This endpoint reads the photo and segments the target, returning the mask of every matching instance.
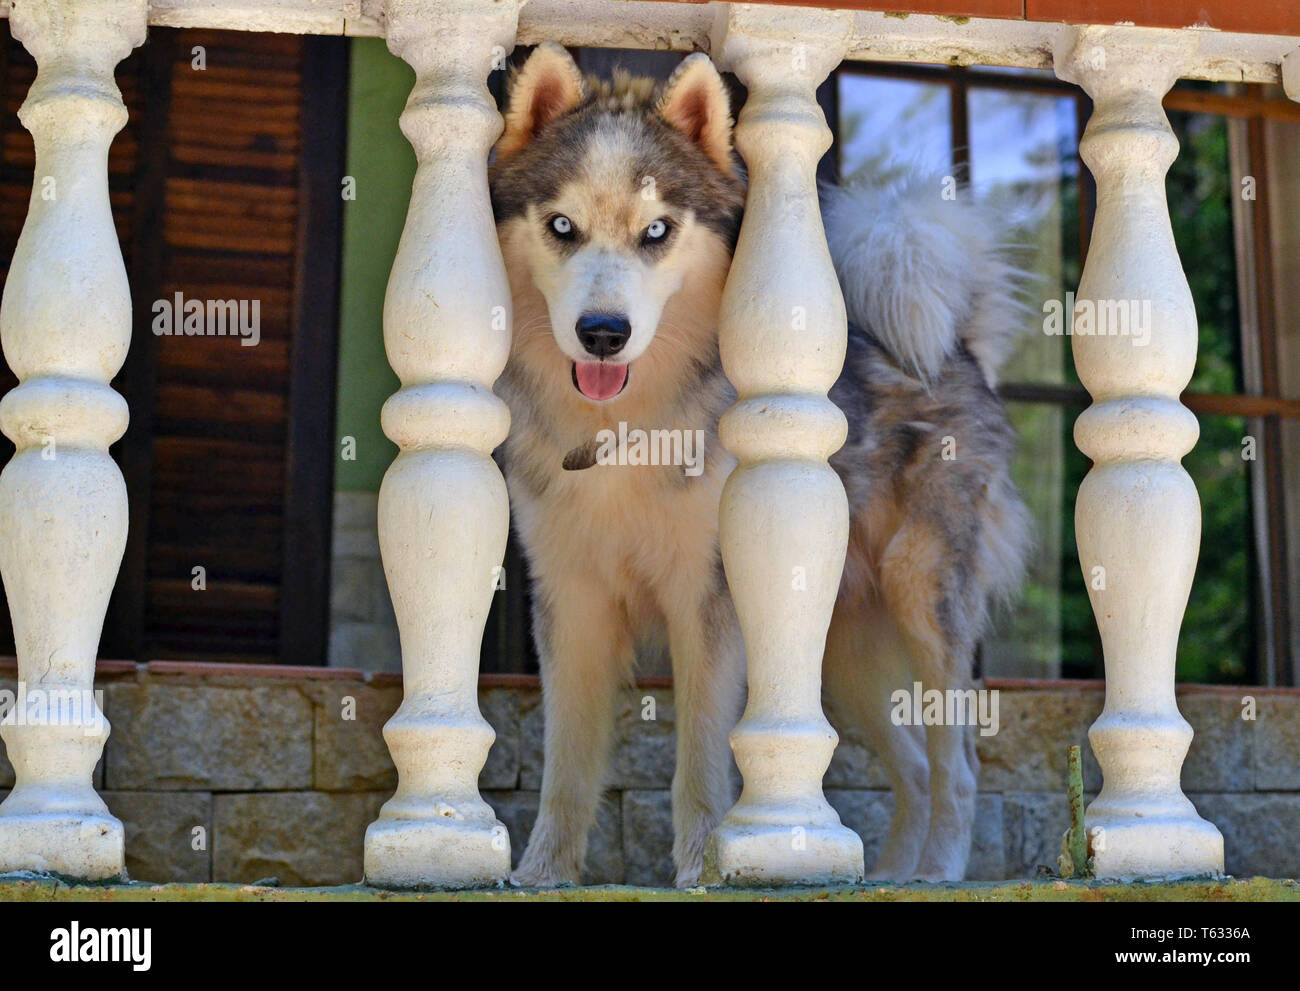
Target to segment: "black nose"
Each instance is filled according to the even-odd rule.
[[[630,323],[624,316],[611,314],[592,313],[580,316],[576,324],[576,333],[584,349],[591,355],[602,358],[616,354],[624,347],[630,335]]]

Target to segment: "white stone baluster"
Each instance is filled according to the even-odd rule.
[[[0,871],[31,869],[97,881],[124,873],[124,830],[93,789],[92,776],[110,729],[93,695],[95,663],[105,612],[123,553],[127,526],[127,496],[121,472],[106,451],[128,425],[127,403],[108,384],[124,362],[131,336],[130,291],[109,203],[107,148],[128,117],[113,77],[115,65],[146,37],[146,0],[17,0],[11,8],[11,31],[35,57],[39,71],[19,114],[35,145],[34,189],[0,304],[0,335],[6,360],[21,383],[0,401],[0,428],[16,445],[16,453],[0,475],[0,568],[13,619],[21,699],[0,730],[16,774],[15,788],[0,808]]]
[[[846,314],[819,213],[815,171],[832,138],[815,97],[815,89],[842,57],[850,21],[845,14],[732,6],[721,8],[712,43],[713,57],[749,87],[734,139],[750,171],[746,215],[722,303],[720,343],[723,365],[740,398],[721,420],[720,440],[740,461],[725,485],[720,514],[721,553],[746,643],[749,695],[746,713],[730,738],[745,783],[742,795],[713,833],[706,848],[705,880],[736,884],[853,881],[863,877],[863,845],[825,800],[820,784],[838,740],[820,704],[821,659],[847,547],[847,495],[827,459],[846,439],[846,418],[826,396],[842,367],[846,346]]]
[[[1283,57],[1279,66],[1284,92],[1289,99],[1300,102],[1300,48]]]
[[[404,701],[383,732],[399,773],[398,790],[365,834],[365,875],[370,884],[395,887],[467,887],[500,883],[511,869],[507,831],[478,793],[477,780],[495,735],[478,709],[476,690],[482,635],[505,551],[509,517],[505,482],[489,454],[508,434],[509,410],[491,391],[509,353],[511,297],[495,233],[486,177],[487,153],[503,125],[485,82],[513,45],[518,0],[390,0],[386,8],[388,47],[416,69],[416,83],[400,122],[419,159],[407,218],[388,285],[384,313],[385,347],[402,387],[382,409],[383,430],[401,449],[382,482],[378,510],[379,539],[403,649]]]
[[[1223,871],[1223,839],[1214,826],[1200,818],[1180,788],[1180,770],[1194,733],[1178,711],[1174,692],[1176,647],[1199,550],[1200,506],[1195,486],[1179,462],[1196,444],[1198,421],[1178,400],[1194,369],[1197,349],[1197,317],[1173,239],[1163,180],[1179,149],[1161,104],[1197,42],[1191,33],[1090,27],[1064,31],[1056,50],[1056,74],[1083,87],[1095,103],[1080,150],[1097,183],[1096,217],[1074,314],[1073,352],[1078,373],[1094,401],[1075,423],[1075,443],[1095,463],[1080,487],[1076,505],[1076,529],[1080,558],[1104,648],[1106,706],[1088,734],[1104,776],[1103,790],[1087,810],[1086,821],[1097,876],[1116,878],[1205,874]]]

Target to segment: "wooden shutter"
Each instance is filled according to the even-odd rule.
[[[337,205],[321,195],[327,180],[336,191],[342,159],[347,67],[345,41],[288,35],[151,28],[148,39],[116,72],[131,120],[112,146],[110,172],[114,213],[132,284],[134,321],[131,353],[115,384],[129,400],[133,424],[114,450],[127,480],[132,516],[127,552],[109,611],[101,657],[323,664],[326,632],[338,259]],[[0,251],[7,266],[26,211],[33,167],[31,138],[14,117],[35,73],[31,58],[9,36],[5,22],[3,161],[0,189]],[[261,341],[244,347],[238,337],[156,336],[152,329],[155,299],[258,301]],[[205,590],[194,589],[194,568],[204,569]],[[285,578],[298,584],[286,609]],[[304,143],[314,147],[314,160],[304,159]],[[304,120],[315,129],[305,143]]]

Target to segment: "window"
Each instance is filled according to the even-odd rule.
[[[1294,593],[1286,577],[1296,556],[1287,534],[1288,518],[1297,508],[1284,483],[1296,470],[1299,408],[1287,383],[1300,375],[1279,323],[1300,308],[1287,294],[1278,294],[1280,263],[1296,255],[1280,249],[1272,233],[1270,192],[1296,203],[1295,175],[1279,170],[1300,143],[1300,109],[1254,85],[1230,92],[1224,87],[1182,82],[1165,101],[1181,151],[1166,181],[1174,235],[1192,290],[1200,327],[1199,361],[1183,401],[1199,418],[1202,440],[1184,462],[1200,493],[1203,509],[1202,549],[1180,642],[1177,677],[1186,681],[1292,683]],[[1026,331],[1022,345],[1004,370],[1002,392],[1020,439],[1015,475],[1037,522],[1037,545],[1021,600],[1001,617],[983,649],[984,672],[998,676],[1101,677],[1103,669],[1100,644],[1074,546],[1073,495],[1090,464],[1072,443],[1072,423],[1089,401],[1075,373],[1068,339],[1043,334],[1041,304],[1077,288],[1095,204],[1091,178],[1077,155],[1090,108],[1087,95],[1043,71],[844,64],[836,77],[839,170],[846,177],[904,167],[948,168],[976,199],[1001,205],[1015,220],[1018,261],[1028,272]]]

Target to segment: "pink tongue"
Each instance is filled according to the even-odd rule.
[[[575,366],[577,383],[580,391],[591,400],[605,400],[616,396],[623,388],[627,375],[627,364],[611,364],[600,362],[576,362]]]

